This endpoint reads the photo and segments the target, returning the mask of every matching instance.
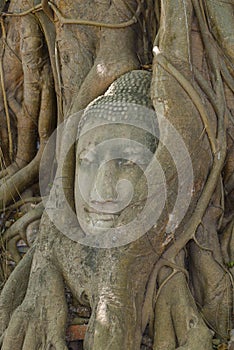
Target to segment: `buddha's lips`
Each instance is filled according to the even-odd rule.
[[[115,216],[119,216],[119,213],[105,212],[96,210],[92,208],[88,208],[84,207],[84,211],[90,214],[96,214],[100,216],[103,215]]]
[[[94,212],[96,213],[89,213],[90,218],[94,218],[102,221],[112,221],[118,216],[120,215],[108,213],[98,213]]]
[[[100,228],[109,228],[113,227],[115,222],[119,215],[115,214],[106,213],[93,211],[91,210],[86,210],[87,213],[86,218],[83,218],[83,223],[86,222],[85,226],[88,225],[87,227]]]

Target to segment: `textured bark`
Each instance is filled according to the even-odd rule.
[[[0,340],[3,350],[68,349],[65,334],[69,319],[65,288],[69,288],[76,304],[89,306],[92,310],[84,342],[84,350],[142,350],[142,335],[147,335],[151,340],[153,350],[212,350],[212,335],[233,346],[230,331],[233,327],[234,229],[233,209],[234,205],[234,135],[233,4],[211,0],[117,1],[41,1],[12,0],[1,6],[7,14],[2,17],[1,47],[0,140],[0,204],[2,232],[0,277],[3,281],[7,274],[6,267],[9,259],[18,263],[7,281],[0,296]],[[44,154],[43,161],[51,176],[44,194],[49,198],[48,204],[55,203],[60,207],[60,220],[68,227],[78,224],[69,218],[70,206],[76,214],[76,200],[75,175],[78,168],[76,157],[76,143],[70,147],[70,139],[75,140],[82,109],[105,92],[112,83],[126,72],[142,68],[152,70],[151,100],[157,115],[160,133],[160,141],[154,156],[160,164],[164,173],[167,192],[166,203],[156,224],[140,238],[123,246],[111,248],[100,248],[84,245],[74,241],[59,231],[41,203],[7,227],[16,216],[16,209],[23,213],[21,198],[34,197],[38,199],[38,181],[41,158],[50,136],[59,124],[66,121],[63,129],[56,130],[51,154]],[[176,152],[178,146],[172,136],[169,125],[174,127],[182,140],[179,155],[183,155],[182,145],[187,149],[193,170],[193,189],[184,181],[189,174],[185,157],[181,159]],[[33,246],[22,260],[17,248],[17,242],[21,239]],[[187,209],[180,221],[179,214],[187,202],[178,196],[184,191],[192,198]],[[145,199],[145,184],[142,176],[137,185],[140,202]],[[131,207],[127,207],[119,218],[122,224],[132,218]],[[154,179],[160,198],[161,178],[158,172]],[[34,244],[30,240],[31,231],[39,227],[39,232]],[[180,170],[183,175],[182,184],[177,175]],[[176,217],[173,230],[167,229]],[[46,182],[44,173],[40,173],[40,180]],[[78,111],[76,120],[69,117]],[[100,98],[95,101],[95,106],[101,102]]]

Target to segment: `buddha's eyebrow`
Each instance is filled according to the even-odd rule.
[[[129,146],[125,147],[124,151],[122,152],[125,154],[137,154],[141,153],[141,155],[143,150],[144,152],[144,148],[140,146],[136,147],[135,145],[133,146]]]
[[[95,141],[94,143],[90,143],[83,148],[82,148],[78,154],[79,157],[87,155],[87,153],[90,153],[95,154],[95,147],[97,143]]]

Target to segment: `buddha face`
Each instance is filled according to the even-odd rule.
[[[106,231],[110,228],[119,226],[124,210],[130,207],[135,208],[137,214],[138,205],[134,205],[139,202],[139,197],[143,187],[147,190],[147,182],[144,178],[144,172],[151,160],[156,148],[156,139],[148,132],[135,126],[117,123],[100,126],[94,128],[81,135],[77,145],[76,160],[75,198],[76,206],[76,210],[79,222],[84,232],[88,234]],[[141,186],[140,193],[137,184],[141,178]]]

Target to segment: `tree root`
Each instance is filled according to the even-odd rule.
[[[164,253],[166,239],[163,232],[157,242],[163,257],[155,263],[158,257],[149,256],[144,250],[148,266],[145,265],[137,242],[132,243],[131,248],[120,248],[104,253],[88,247],[83,248],[59,234],[54,235],[52,224],[48,221],[43,222],[47,229],[39,240],[41,245],[35,253],[30,278],[29,273],[32,251],[17,266],[5,287],[0,298],[0,306],[3,312],[0,316],[0,324],[3,335],[3,350],[33,350],[53,347],[57,350],[67,350],[65,342],[66,306],[62,276],[56,268],[58,266],[77,292],[77,276],[88,291],[93,310],[85,343],[86,349],[98,350],[106,348],[117,349],[122,348],[138,350],[141,336],[141,308],[143,303],[145,287],[150,269],[155,264],[146,295],[146,302],[143,308],[143,331],[152,308],[148,304],[154,302],[154,326],[150,326],[154,339],[153,350],[211,350],[211,333],[202,318],[223,338],[227,338],[230,327],[231,294],[232,288],[230,279],[222,260],[217,232],[224,210],[222,201],[213,205],[211,198],[218,186],[226,155],[226,120],[229,116],[225,108],[222,80],[215,45],[212,45],[201,11],[201,2],[180,2],[182,18],[178,18],[174,4],[169,0],[162,3],[161,10],[165,12],[161,19],[159,44],[162,54],[173,59],[173,53],[191,69],[189,33],[191,25],[193,3],[204,35],[203,39],[211,74],[211,85],[206,84],[198,73],[196,78],[213,106],[213,115],[207,112],[200,97],[192,85],[161,54],[155,58],[155,74],[152,89],[156,109],[168,112],[165,116],[181,130],[192,157],[194,153],[194,140],[201,134],[202,127],[208,134],[201,141],[201,158],[193,158],[196,171],[193,201],[190,212],[184,220],[185,224],[181,231],[175,232],[175,239]],[[117,76],[140,65],[133,43],[136,37],[132,29],[115,31],[103,27],[100,31],[100,43],[94,64],[80,88],[78,96],[68,96],[72,90],[64,92],[74,103],[72,111],[76,112],[105,90]],[[31,163],[6,180],[0,189],[0,197],[5,206],[35,179],[38,172],[38,163],[29,168],[36,158]],[[40,91],[42,98],[41,106],[37,95],[31,105],[31,89],[25,89],[25,99],[33,113],[40,109],[42,117],[37,118],[41,145],[48,139],[47,111],[51,122],[52,109],[51,102],[53,94],[46,92],[50,84],[44,79],[44,87]],[[44,207],[40,207],[39,213],[28,213],[5,232],[2,240],[13,243],[13,248],[21,233],[25,240],[25,230],[30,221],[30,214],[34,219],[40,217]],[[73,204],[74,164],[71,155],[57,174],[66,176],[62,179],[69,204]],[[233,221],[221,236],[222,253],[226,264],[233,263]],[[185,273],[183,249],[189,241],[189,276]],[[168,202],[168,214],[174,202],[176,191],[173,187]],[[224,50],[233,57],[233,48],[228,47],[231,42],[224,42]],[[23,61],[26,80],[31,76],[26,66],[27,50]],[[212,11],[222,6],[206,1]],[[109,56],[105,52],[110,49],[112,41],[116,44]],[[200,308],[199,312],[190,290],[191,289]],[[61,64],[66,76],[65,59]],[[196,137],[189,134],[192,125]],[[61,200],[60,193],[55,193],[57,201]],[[217,121],[217,131],[213,126],[213,120]],[[155,285],[159,288],[154,300]],[[211,214],[212,210],[218,210],[218,215]],[[33,82],[29,79],[28,86],[33,87]],[[51,259],[52,249],[56,256]],[[215,12],[214,22],[219,18]],[[174,37],[175,27],[179,32]],[[62,146],[60,157],[65,152]],[[187,107],[182,110],[183,101]],[[64,91],[67,85],[61,84]]]
[[[204,8],[208,17],[210,20],[210,26],[212,33],[215,37],[220,46],[227,56],[228,56],[232,62],[234,57],[233,43],[234,37],[232,29],[234,22],[232,14],[232,3],[224,2],[221,4],[218,2],[210,0],[206,0]],[[219,14],[222,13],[222,16]]]
[[[127,291],[121,291],[115,290],[112,292],[108,293],[108,289],[103,288],[103,295],[97,296],[97,300],[93,306],[92,304],[92,314],[89,323],[84,343],[85,350],[98,350],[110,348],[114,350],[121,349],[121,348],[131,350],[139,349],[140,346],[141,336],[139,332],[137,332],[136,311],[135,305],[132,302],[132,296],[128,295]],[[122,299],[125,293],[126,299]]]
[[[54,89],[52,73],[48,56],[47,48],[45,46],[43,35],[38,21],[35,17],[28,15],[20,19],[21,67],[15,74],[21,82],[23,74],[24,84],[19,86],[13,83],[13,88],[8,89],[8,102],[12,112],[17,118],[17,133],[18,137],[17,146],[17,150],[14,161],[0,174],[1,179],[0,184],[0,206],[7,205],[14,199],[18,197],[22,191],[37,180],[41,156],[45,145],[55,125]],[[19,94],[19,87],[22,95],[20,99],[17,94]],[[10,63],[13,66],[16,62],[11,60]],[[40,146],[37,153],[37,141]],[[37,138],[37,132],[39,135],[39,141]]]
[[[76,112],[86,107],[89,102],[105,92],[109,85],[116,79],[123,74],[134,69],[138,69],[140,64],[135,51],[131,45],[137,41],[136,35],[132,27],[116,30],[105,28],[101,28],[100,37],[99,49],[95,60],[93,66],[87,75],[80,88],[78,95],[76,98],[72,107],[72,113]],[[118,11],[117,13],[115,5],[111,5],[108,11],[108,17],[110,20],[118,18],[122,22],[122,18],[118,15],[122,12],[126,12],[126,7],[124,3],[122,4],[118,4]],[[112,46],[112,51],[109,50],[110,45]],[[141,7],[138,6],[137,13]],[[110,44],[114,42],[114,46]]]
[[[215,332],[217,336],[224,340],[228,340],[231,321],[231,316],[230,311],[232,307],[232,288],[230,278],[227,271],[223,268],[214,260],[212,252],[210,252],[203,250],[194,243],[191,243],[190,248],[190,252],[192,260],[191,263],[191,276],[193,283],[193,288],[196,300],[201,310],[201,313],[207,323]]]
[[[193,261],[191,265],[192,269],[192,277],[194,288],[193,288],[195,296],[204,318],[207,323],[221,339],[228,340],[231,323],[231,315],[230,311],[232,307],[232,285],[229,273],[216,262],[212,256],[212,252],[208,252],[201,249],[191,242],[191,253]],[[195,258],[195,253],[198,256]]]
[[[39,203],[35,208],[31,210],[15,222],[9,229],[5,231],[2,238],[3,242],[4,243],[5,243],[13,238],[17,235],[20,234],[21,238],[27,242],[26,237],[26,230],[28,225],[41,217],[44,210],[44,203]]]
[[[184,274],[180,272],[170,275],[167,267],[160,270],[159,279],[159,287],[166,279],[167,281],[157,298],[155,310],[154,337],[154,341],[153,350],[174,350],[175,348],[179,350],[205,350],[212,349],[212,345],[211,341],[212,337],[211,331],[207,328],[200,315],[190,291]],[[180,267],[183,263],[183,258],[184,254],[180,252]]]
[[[137,17],[140,13],[140,5],[131,19],[125,22],[121,23],[110,23],[98,22],[80,19],[74,18],[65,18],[59,10],[53,3],[49,2],[49,4],[56,15],[58,19],[62,25],[67,24],[73,24],[84,25],[100,27],[107,28],[114,28],[112,29],[124,28],[132,25],[136,23],[137,21]]]
[[[4,212],[6,210],[13,210],[17,209],[22,206],[29,203],[34,204],[39,203],[43,200],[42,199],[41,197],[29,197],[25,198],[22,198],[24,199],[20,200],[13,204],[8,207],[1,210],[0,211],[0,212]]]
[[[222,234],[220,239],[221,241],[221,247],[222,255],[224,262],[229,270],[232,276],[232,280],[233,288],[234,290],[234,218],[225,228],[223,233]]]
[[[8,279],[0,296],[0,307],[1,311],[0,316],[0,335],[2,335],[7,327],[12,314],[15,309],[20,305],[23,300],[27,290],[28,283],[31,265],[33,255],[34,251],[34,248],[31,248],[30,250],[17,266]]]
[[[20,262],[21,258],[21,256],[17,248],[17,242],[21,239],[20,235],[17,235],[10,240],[9,241],[7,245],[7,251],[10,256],[10,260],[11,258],[17,265]]]
[[[40,142],[40,146],[37,154],[33,160],[27,165],[12,176],[7,179],[1,179],[0,196],[0,209],[7,205],[14,199],[18,197],[22,191],[28,187],[32,184],[35,183],[38,177],[40,163],[42,154],[46,143],[54,127],[54,120],[55,116],[54,114],[53,99],[54,95],[52,89],[50,78],[50,73],[45,68],[44,75],[43,86],[41,94],[41,105],[39,114],[38,129],[39,136]]]
[[[39,219],[34,221],[27,226],[26,233],[26,242],[29,247],[31,247],[33,244],[38,235],[39,231],[40,222],[41,220]]]
[[[13,140],[11,126],[10,118],[9,109],[7,101],[7,97],[6,93],[4,77],[3,63],[3,59],[5,51],[6,41],[6,32],[3,18],[1,18],[1,30],[3,39],[2,44],[1,52],[0,65],[0,77],[2,94],[4,105],[6,120],[8,136],[9,148],[9,154],[11,161],[13,157]]]
[[[67,350],[65,339],[65,329],[67,313],[67,309],[64,291],[64,286],[62,278],[58,271],[54,268],[50,261],[45,261],[38,251],[34,257],[31,272],[27,293],[22,303],[14,312],[11,318],[3,340],[2,350],[19,350],[23,349],[28,350],[35,350],[39,348],[46,349]]]
[[[230,327],[230,311],[232,304],[232,285],[229,272],[223,263],[223,258],[217,231],[223,214],[222,199],[222,183],[216,189],[211,199],[210,204],[202,220],[202,225],[200,225],[194,237],[194,241],[190,243],[189,250],[189,258],[191,277],[195,298],[201,309],[203,316],[206,321],[219,337],[225,340],[228,338]]]

